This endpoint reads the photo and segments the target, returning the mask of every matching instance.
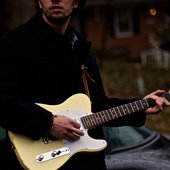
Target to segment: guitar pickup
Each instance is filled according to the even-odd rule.
[[[48,152],[40,154],[36,156],[36,162],[40,163],[43,162],[53,159],[57,158],[58,157],[66,155],[70,153],[70,151],[68,147],[64,147],[62,148]]]

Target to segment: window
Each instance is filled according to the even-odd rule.
[[[130,37],[134,35],[134,30],[133,15],[132,10],[126,9],[118,9],[120,10],[116,10],[114,14],[113,25],[114,25],[115,35],[117,38],[121,38]]]

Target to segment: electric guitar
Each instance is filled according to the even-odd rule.
[[[9,137],[14,147],[15,152],[20,162],[24,169],[35,170],[54,170],[58,169],[62,166],[75,154],[82,152],[97,152],[103,150],[107,146],[107,142],[104,140],[100,140],[91,138],[88,134],[88,130],[101,125],[107,122],[120,117],[140,111],[144,110],[150,107],[154,106],[154,101],[150,99],[143,99],[126,104],[106,110],[100,112],[92,113],[91,110],[91,104],[90,100],[86,95],[82,94],[75,94],[69,98],[61,104],[57,105],[53,105],[37,104],[56,115],[55,114],[65,115],[73,119],[78,122],[81,126],[81,130],[84,132],[84,136],[83,136],[78,140],[74,142],[70,142],[66,140],[54,140],[47,137],[43,137],[38,140],[34,140],[22,135],[9,131]],[[170,101],[170,94],[167,93],[163,96]]]

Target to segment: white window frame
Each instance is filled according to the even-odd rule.
[[[132,11],[127,9],[118,9],[120,10],[115,10],[114,17],[114,21],[113,25],[114,23],[115,36],[118,38],[123,38],[132,37],[134,34],[134,29],[133,24],[134,26],[133,19]],[[121,20],[121,16],[119,16],[123,14],[126,18],[124,19],[126,19],[127,27],[129,29],[122,31],[120,27],[121,25],[120,26],[121,22],[120,24]]]

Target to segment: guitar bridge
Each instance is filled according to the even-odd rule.
[[[64,147],[62,148],[48,152],[40,154],[36,156],[36,162],[40,163],[43,162],[53,159],[57,158],[58,157],[66,155],[70,153],[70,151],[68,147]]]

